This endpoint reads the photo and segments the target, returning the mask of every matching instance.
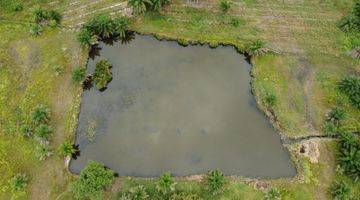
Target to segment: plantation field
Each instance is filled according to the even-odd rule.
[[[183,43],[202,42],[215,46],[219,44],[232,44],[240,51],[245,51],[248,45],[255,40],[265,41],[267,50],[275,52],[252,57],[253,91],[259,106],[268,116],[283,137],[294,138],[305,136],[324,135],[323,130],[327,113],[334,107],[343,107],[347,116],[343,123],[344,128],[352,132],[360,132],[360,110],[351,105],[348,97],[337,89],[338,82],[346,75],[360,75],[360,63],[348,55],[348,51],[360,43],[356,35],[346,34],[337,28],[336,23],[349,12],[354,1],[350,0],[301,1],[293,0],[233,0],[230,10],[226,13],[221,12],[218,5],[219,1],[211,0],[206,1],[174,0],[170,6],[166,6],[160,14],[151,12],[132,18],[130,29],[145,34],[154,34],[157,38],[178,39]],[[23,1],[1,0],[0,5],[0,175],[0,199],[72,199],[73,195],[68,191],[68,185],[77,177],[67,171],[63,158],[56,153],[59,144],[68,139],[73,141],[74,139],[82,89],[71,81],[71,70],[77,67],[86,67],[87,51],[79,45],[75,36],[78,27],[93,16],[100,13],[109,13],[113,16],[131,13],[126,1],[106,0],[35,0]],[[348,183],[358,197],[360,193],[360,184],[352,181],[337,171],[336,159],[338,154],[335,140],[327,139],[314,139],[319,153],[317,162],[310,162],[309,158],[299,152],[303,142],[287,145],[299,174],[293,178],[274,180],[251,180],[240,177],[230,177],[230,188],[218,199],[263,199],[265,193],[260,189],[275,187],[279,188],[284,199],[331,199],[330,189],[333,183],[342,180]],[[39,161],[34,154],[38,141],[20,136],[20,125],[29,121],[31,112],[40,103],[50,108],[51,114],[49,123],[54,131],[49,145],[55,154],[43,161]],[[41,36],[36,37],[29,34],[32,19],[31,10],[40,4],[43,8],[59,10],[63,16],[62,27],[45,26]],[[120,177],[106,191],[106,199],[116,199],[118,189],[124,190],[140,183],[152,188],[150,180]],[[203,192],[197,179],[177,178],[178,184],[183,190],[200,194],[206,199],[213,199]],[[18,173],[26,173],[29,180],[25,191],[20,192],[12,191],[9,185],[11,178]],[[269,93],[276,95],[276,103],[270,110],[264,100]],[[16,2],[21,2],[23,7],[21,11],[13,11]]]

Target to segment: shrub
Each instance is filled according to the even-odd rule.
[[[111,183],[114,177],[114,171],[107,169],[99,163],[94,161],[89,161],[87,165],[80,173],[79,177],[76,181],[71,184],[70,189],[74,195],[74,199],[101,199],[103,196],[103,189]]]
[[[175,190],[175,183],[171,174],[167,172],[168,173],[165,173],[159,177],[156,183],[156,187],[159,192],[163,194],[167,194]]]
[[[32,130],[31,126],[26,124],[24,124],[20,126],[20,131],[21,135],[23,135],[25,137],[29,137],[31,136],[33,131]]]
[[[118,17],[113,20],[113,22],[115,31],[119,36],[119,37],[123,39],[124,38],[126,37],[126,32],[128,28],[130,22],[128,18],[126,17]]]
[[[97,36],[92,33],[93,32],[85,28],[82,28],[77,34],[77,41],[83,46],[84,46],[88,47],[93,45],[97,43]]]
[[[43,29],[41,25],[37,24],[31,24],[30,27],[30,34],[34,36],[39,36],[43,33]]]
[[[230,20],[229,24],[230,24],[235,27],[238,27],[242,24],[244,24],[244,21],[240,18],[236,17],[232,17]]]
[[[267,192],[265,198],[267,200],[279,200],[281,199],[281,195],[280,191],[276,188],[270,188]]]
[[[331,194],[332,194],[334,200],[348,200],[352,198],[351,190],[349,186],[344,182],[339,182],[341,183],[336,183],[332,186],[331,190]]]
[[[98,62],[95,67],[95,71],[93,75],[93,79],[97,88],[100,89],[102,89],[106,88],[107,85],[112,79],[111,67],[112,67],[109,61],[105,60],[102,60]]]
[[[339,122],[345,119],[346,118],[346,114],[344,110],[341,108],[336,107],[334,108],[329,112],[328,117],[329,120],[335,122]]]
[[[47,19],[48,19],[49,15],[48,17],[48,12],[44,9],[40,7],[35,7],[32,12],[34,21],[37,23],[41,22]]]
[[[337,133],[337,129],[336,125],[331,122],[326,122],[324,126],[323,130],[325,134],[331,136],[336,134]]]
[[[35,135],[37,139],[42,140],[49,140],[51,135],[52,135],[52,129],[49,125],[45,124],[40,124],[35,130]]]
[[[140,185],[136,187],[130,189],[130,195],[132,200],[145,200],[149,198],[149,196],[146,191],[146,188],[144,186]]]
[[[357,181],[360,176],[360,142],[359,137],[353,134],[345,132],[344,132],[340,134],[339,149],[340,154],[339,156],[339,160],[340,166],[346,175],[347,175]]]
[[[277,101],[277,98],[274,92],[267,92],[266,91],[264,100],[266,105],[267,106],[271,108],[275,106]]]
[[[352,105],[359,109],[360,109],[360,77],[351,76],[347,76],[339,82],[339,87],[340,91],[346,94],[349,98]]]
[[[152,5],[152,1],[150,0],[128,0],[128,5],[133,9],[133,13],[136,15],[140,15],[145,13],[148,10],[146,9]]]
[[[84,27],[94,35],[96,35],[102,38],[108,38],[113,35],[114,35],[115,31],[115,30],[112,19],[111,20],[110,15],[106,14],[100,14],[92,18],[86,23],[85,23]]]
[[[229,10],[231,6],[231,2],[224,0],[222,0],[219,5],[221,11],[224,12],[228,12],[228,10]]]
[[[48,14],[48,18],[55,21],[57,24],[60,24],[60,22],[62,18],[62,16],[59,11],[55,10],[50,10]]]
[[[15,12],[18,12],[23,10],[23,6],[22,3],[18,2],[14,3],[14,5],[12,6],[12,10]]]
[[[13,191],[20,191],[24,190],[27,184],[27,180],[28,180],[25,174],[16,174],[10,181],[10,186]]]
[[[265,51],[264,46],[265,48],[265,42],[261,40],[256,40],[252,42],[246,46],[246,52],[250,55],[260,55],[264,53]]]
[[[357,1],[354,5],[352,12],[348,15],[344,17],[339,21],[338,26],[342,31],[346,32],[355,31],[359,31],[360,29],[360,1]]]
[[[71,156],[76,153],[76,150],[70,141],[67,140],[60,144],[60,146],[58,148],[58,153],[62,156],[66,157],[67,156]]]
[[[49,146],[46,144],[38,144],[40,145],[36,146],[35,150],[35,154],[36,158],[37,158],[41,161],[46,159],[46,158],[51,156],[53,153]]]
[[[152,10],[160,12],[163,7],[163,6],[171,1],[168,0],[151,0],[151,6]]]
[[[213,195],[217,195],[223,192],[224,190],[224,188],[227,183],[227,181],[223,174],[222,174],[219,170],[209,171],[205,178],[206,190],[208,191]]]
[[[84,68],[78,67],[72,70],[72,81],[75,83],[81,83],[85,80],[86,76],[86,69]]]
[[[38,104],[34,109],[31,114],[31,119],[36,123],[45,123],[49,120],[50,116],[50,110],[45,106],[41,104]]]

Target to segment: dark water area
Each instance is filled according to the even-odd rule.
[[[181,176],[204,173],[217,168],[227,175],[236,175],[250,177],[262,177],[273,178],[294,176],[296,172],[288,153],[281,143],[280,137],[266,118],[257,108],[251,89],[250,66],[242,55],[238,54],[233,47],[219,47],[211,50],[207,45],[183,47],[174,42],[159,41],[151,36],[136,35],[135,39],[126,43],[116,42],[112,44],[99,43],[97,55],[88,62],[88,73],[93,73],[96,62],[102,59],[108,59],[113,65],[112,71],[113,77],[106,90],[100,91],[94,87],[84,91],[83,95],[76,140],[81,151],[80,156],[70,162],[70,170],[75,173],[79,173],[89,160],[95,160],[102,163],[122,176],[154,177],[168,171],[177,176]]]

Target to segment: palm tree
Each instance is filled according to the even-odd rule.
[[[102,38],[108,38],[112,35],[113,35],[115,30],[114,29],[113,22],[109,15],[105,14],[101,14],[94,17],[88,22],[85,24],[85,28],[92,32],[94,34],[92,35],[96,35]]]
[[[128,5],[129,5],[133,8],[133,12],[135,15],[139,15],[145,13],[147,9],[148,6],[153,4],[152,1],[148,0],[128,0]]]

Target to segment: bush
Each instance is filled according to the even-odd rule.
[[[37,139],[42,140],[49,140],[51,135],[52,135],[52,129],[49,125],[45,124],[40,124],[35,130],[35,135]]]
[[[36,158],[37,158],[41,161],[46,159],[46,158],[51,156],[53,153],[49,146],[46,144],[41,144],[37,146],[36,146],[35,150],[35,154]]]
[[[39,23],[47,19],[48,19],[49,16],[47,11],[44,9],[40,7],[35,7],[32,12],[34,21],[37,23]]]
[[[93,81],[94,81],[97,88],[101,90],[102,89],[106,88],[107,85],[112,79],[111,67],[112,67],[109,61],[105,60],[102,60],[98,62],[95,67],[95,71],[93,75]]]
[[[224,190],[224,188],[227,183],[227,181],[223,174],[222,174],[219,170],[209,171],[205,178],[206,190],[208,191],[213,195],[217,195],[223,192]]]
[[[324,126],[323,130],[326,135],[331,136],[336,135],[337,131],[337,129],[336,125],[331,122],[326,122]]]
[[[349,98],[352,105],[359,109],[360,109],[360,77],[351,76],[347,76],[339,82],[339,87],[340,91],[346,94]]]
[[[145,200],[149,198],[149,196],[146,191],[146,188],[144,186],[140,185],[136,187],[130,189],[130,195],[132,200]]]
[[[50,10],[48,14],[48,18],[51,20],[53,20],[58,24],[60,24],[62,17],[62,16],[59,11],[55,10]]]
[[[349,15],[344,17],[339,21],[338,26],[342,31],[347,32],[355,31],[355,32],[360,30],[360,1],[357,1],[354,6],[352,11]]]
[[[265,198],[267,200],[279,200],[281,199],[281,195],[280,191],[276,188],[270,188],[267,192]]]
[[[231,6],[231,2],[224,0],[222,0],[219,5],[220,8],[222,12],[228,12],[228,10],[229,10]]]
[[[359,137],[353,134],[345,132],[344,132],[340,134],[339,149],[340,153],[339,158],[340,167],[343,169],[344,173],[355,180],[357,180],[360,176],[360,142]]]
[[[265,42],[261,40],[256,40],[252,42],[246,46],[246,52],[250,55],[260,55],[264,53]]]
[[[10,186],[13,191],[20,191],[24,190],[27,184],[27,180],[28,180],[25,174],[16,174],[10,181]]]
[[[34,36],[39,36],[43,33],[43,29],[41,25],[37,24],[31,24],[30,27],[30,34]]]
[[[103,195],[103,189],[107,186],[113,181],[114,177],[114,171],[107,169],[101,164],[94,161],[90,161],[87,165],[80,173],[79,177],[76,181],[71,184],[70,189],[74,195],[74,199],[102,199]]]
[[[31,136],[33,132],[31,126],[26,124],[24,124],[20,126],[20,132],[22,136],[27,137],[31,137]]]
[[[346,118],[346,114],[344,110],[341,108],[336,107],[334,108],[329,112],[328,116],[328,120],[335,122],[339,122],[345,119]]]
[[[169,173],[165,173],[159,177],[156,183],[156,188],[160,193],[164,194],[168,194],[174,191],[175,189],[175,183],[171,174]]]
[[[41,104],[35,107],[31,114],[31,119],[36,123],[47,123],[50,118],[50,110],[45,106]]]
[[[158,11],[162,11],[161,10],[165,4],[167,4],[171,1],[167,0],[151,0],[151,6],[152,10],[160,12]]]
[[[85,80],[86,76],[86,69],[84,68],[78,67],[72,70],[72,81],[75,83],[81,83]]]
[[[349,186],[344,182],[339,182],[341,183],[336,183],[332,186],[331,190],[331,194],[332,194],[334,200],[348,200],[352,198],[351,190]]]
[[[76,150],[70,141],[67,140],[60,144],[60,146],[58,148],[58,153],[62,156],[66,157],[67,156],[71,156],[76,153]]]
[[[93,45],[97,43],[97,36],[92,33],[93,32],[85,28],[82,28],[77,34],[77,41],[83,46],[84,46],[88,47]]]
[[[14,3],[14,5],[12,7],[12,11],[17,12],[24,10],[23,9],[23,5],[21,4],[23,3],[18,2]]]
[[[133,10],[133,14],[138,15],[144,14],[147,10],[147,8],[151,6],[153,4],[151,0],[128,0],[128,4]]]
[[[266,92],[264,101],[265,101],[266,106],[271,108],[275,106],[277,101],[277,98],[274,92]]]

